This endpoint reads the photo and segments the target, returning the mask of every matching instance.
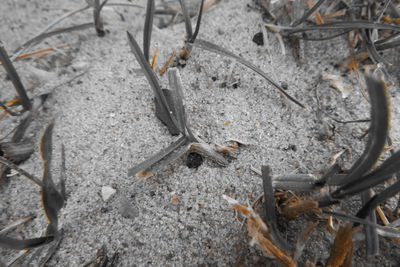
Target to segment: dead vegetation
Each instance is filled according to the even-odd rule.
[[[286,43],[306,41],[319,41],[345,37],[349,44],[349,55],[345,55],[340,70],[357,78],[372,109],[368,119],[336,123],[369,123],[368,136],[363,154],[353,163],[350,169],[342,169],[336,160],[341,157],[345,150],[335,156],[319,178],[301,174],[292,176],[273,176],[268,166],[263,166],[261,172],[264,194],[262,207],[265,211],[265,221],[250,204],[244,205],[229,196],[223,196],[234,209],[246,218],[247,232],[251,240],[249,244],[256,244],[266,257],[275,259],[285,266],[302,266],[301,255],[312,232],[326,224],[326,231],[335,236],[326,266],[351,266],[353,251],[359,249],[353,240],[365,240],[367,255],[379,254],[379,236],[399,241],[400,236],[398,212],[394,210],[383,212],[380,205],[400,192],[400,183],[396,174],[400,171],[400,151],[395,151],[390,136],[391,116],[390,97],[386,88],[396,84],[386,68],[393,65],[382,55],[386,50],[399,48],[399,1],[316,1],[276,1],[258,0],[258,6],[265,14],[267,20],[262,30],[262,38],[266,40],[272,34],[281,43],[281,52],[286,53]],[[29,96],[12,62],[35,56],[45,56],[47,52],[68,46],[68,44],[25,52],[52,35],[93,27],[100,38],[107,34],[101,15],[102,8],[107,5],[121,5],[145,9],[145,18],[142,49],[128,30],[127,37],[131,50],[140,66],[154,94],[155,115],[167,127],[170,134],[179,137],[173,143],[143,162],[129,169],[128,175],[137,178],[147,178],[156,175],[179,158],[186,157],[188,167],[199,167],[204,157],[221,166],[228,166],[243,143],[233,140],[229,145],[209,144],[202,140],[191,125],[185,109],[182,80],[179,69],[190,63],[190,55],[193,49],[203,49],[232,59],[261,76],[283,96],[306,112],[307,108],[262,70],[250,61],[208,41],[197,38],[200,31],[203,14],[220,1],[201,0],[196,14],[190,13],[184,0],[179,0],[180,9],[165,5],[158,7],[154,0],[147,0],[147,7],[126,3],[113,3],[96,1],[89,1],[81,8],[69,12],[47,26],[43,30],[14,51],[11,57],[0,42],[0,60],[18,95],[12,99],[1,99],[1,119],[7,116],[16,116],[19,120],[18,128],[10,129],[0,139],[0,176],[2,180],[12,170],[29,179],[40,188],[44,211],[48,220],[48,225],[42,236],[34,238],[16,239],[5,234],[31,219],[23,218],[2,229],[0,233],[0,247],[24,251],[14,261],[0,265],[9,266],[36,248],[31,258],[26,260],[27,265],[35,257],[40,266],[45,265],[62,241],[63,233],[58,224],[58,215],[66,200],[64,147],[62,147],[61,177],[58,185],[53,181],[50,166],[52,158],[52,133],[54,121],[45,128],[40,147],[43,175],[39,179],[17,166],[33,153],[33,142],[25,138],[26,130],[38,114],[48,95]],[[150,48],[154,17],[158,15],[172,16],[171,24],[180,19],[185,23],[186,33],[184,44],[178,53],[174,50],[161,69],[157,71],[155,65],[157,50],[151,59]],[[278,220],[292,221],[302,217],[308,220],[294,246],[289,244],[278,228]],[[52,30],[61,21],[87,9],[93,9],[93,22]],[[321,77],[346,98],[352,90],[339,75],[322,72]],[[118,258],[117,252],[110,259],[104,249],[97,253],[96,259],[85,266],[115,266]],[[341,211],[338,204],[350,201],[357,196],[361,197],[362,205],[354,216]],[[158,76],[168,72],[168,89],[161,85]],[[198,17],[194,32],[191,21],[192,16]],[[171,202],[178,206],[180,200],[174,194]],[[384,156],[388,145],[391,156]],[[378,214],[382,224],[377,222],[376,214]],[[292,51],[294,55],[300,55],[299,51]],[[292,50],[296,50],[299,46],[291,46]]]

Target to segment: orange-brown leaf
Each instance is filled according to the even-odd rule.
[[[353,244],[352,239],[353,234],[359,229],[357,228],[353,228],[353,223],[349,222],[345,226],[341,226],[338,231],[333,245],[331,249],[331,253],[326,265],[326,267],[338,267],[346,262],[346,258],[348,258],[352,256],[347,254],[352,254],[352,248]]]
[[[285,206],[282,208],[281,212],[282,216],[286,217],[288,220],[292,220],[304,214],[317,213],[319,212],[318,203],[314,200],[310,199],[308,200],[300,200],[289,203]]]

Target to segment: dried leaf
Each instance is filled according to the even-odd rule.
[[[342,77],[338,75],[329,74],[325,72],[322,72],[321,75],[323,80],[327,81],[330,85],[341,93],[344,100],[346,98],[350,95],[352,88],[353,87],[346,85]]]
[[[310,199],[306,200],[299,200],[286,204],[281,210],[281,215],[289,220],[292,220],[304,214],[315,214],[319,213],[318,203],[314,200]]]
[[[358,228],[353,228],[353,223],[348,223],[344,226],[341,226],[339,229],[332,247],[330,256],[326,264],[327,267],[339,267],[344,263],[346,258],[349,253],[352,253],[352,248],[353,244],[352,239],[353,234],[358,231]]]

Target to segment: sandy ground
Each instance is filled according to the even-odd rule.
[[[180,70],[184,87],[185,105],[192,128],[208,143],[226,144],[228,139],[239,139],[248,144],[227,167],[222,168],[207,160],[197,169],[190,169],[180,160],[155,177],[143,180],[127,176],[127,170],[176,140],[154,114],[153,94],[129,48],[125,31],[130,31],[141,45],[144,9],[106,7],[103,14],[108,32],[104,38],[97,37],[93,28],[49,38],[34,49],[68,43],[69,47],[41,60],[19,61],[16,66],[31,96],[53,91],[27,135],[38,144],[41,131],[53,117],[56,122],[54,137],[54,178],[59,175],[61,143],[66,146],[67,182],[68,201],[59,216],[65,237],[48,266],[80,266],[94,259],[98,249],[104,245],[110,253],[119,252],[119,266],[233,266],[241,263],[245,266],[277,266],[276,262],[263,257],[257,249],[249,246],[245,228],[222,197],[224,193],[242,201],[253,200],[262,194],[262,180],[249,168],[269,164],[274,174],[317,173],[326,168],[330,157],[343,148],[352,148],[354,160],[362,151],[365,141],[357,139],[368,128],[368,124],[338,124],[318,112],[315,91],[319,94],[322,107],[338,119],[351,120],[368,118],[369,106],[361,94],[353,77],[344,77],[354,87],[347,99],[319,78],[321,71],[340,74],[335,67],[348,53],[346,42],[338,38],[333,42],[301,43],[305,63],[299,67],[289,50],[283,56],[274,35],[269,36],[270,46],[257,46],[251,39],[260,29],[261,13],[250,0],[223,0],[204,15],[199,37],[214,42],[253,62],[277,81],[288,83],[288,92],[310,108],[307,112],[289,102],[256,74],[228,59],[199,49],[194,49],[186,67]],[[9,52],[61,14],[84,5],[81,1],[5,1],[1,8],[0,36]],[[39,236],[46,227],[38,188],[22,177],[14,176],[0,186],[0,227],[28,214],[35,214],[37,218],[13,234],[18,237]],[[158,47],[158,66],[162,65],[173,49],[181,46],[185,32],[183,23],[153,31],[151,51]],[[355,254],[355,266],[395,266],[400,263],[400,248],[382,239],[381,256],[366,260],[363,244]],[[329,255],[329,246],[334,238],[321,231],[314,233],[302,258],[324,262]],[[392,136],[398,148],[399,138],[399,90],[395,86],[391,90],[393,113]],[[21,167],[38,176],[42,173],[37,148],[35,152]],[[300,220],[282,226],[288,239],[293,243],[304,222]],[[62,25],[69,25],[92,21],[91,10],[66,20]],[[1,95],[4,99],[15,94],[10,83],[5,81],[5,72],[1,69]],[[100,198],[102,186],[110,186],[118,191],[107,203]],[[17,253],[0,249],[0,257],[5,263]],[[330,140],[322,137],[330,132],[327,122],[336,125],[335,134]],[[5,128],[16,123],[17,119],[2,120],[1,136]],[[173,193],[179,198],[179,204],[170,202]],[[241,81],[236,88],[229,85],[232,80]],[[162,85],[167,86],[167,78],[162,76]],[[146,1],[136,1],[144,6]]]

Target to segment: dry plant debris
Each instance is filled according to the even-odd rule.
[[[367,254],[379,254],[378,237],[386,237],[398,241],[400,237],[398,212],[382,210],[381,204],[400,193],[400,151],[394,151],[390,136],[391,116],[390,96],[387,87],[395,83],[388,70],[394,64],[385,58],[385,53],[399,48],[400,16],[399,1],[326,1],[322,0],[274,1],[259,0],[260,7],[266,12],[267,20],[263,27],[261,47],[267,38],[265,29],[271,31],[278,41],[284,56],[288,43],[294,55],[299,55],[300,41],[324,41],[336,38],[346,38],[349,46],[349,52],[338,65],[342,75],[322,71],[320,77],[340,92],[343,98],[351,97],[354,90],[343,73],[357,79],[360,90],[371,106],[370,119],[363,120],[343,121],[332,118],[335,122],[344,123],[369,122],[368,137],[363,153],[347,171],[338,159],[348,148],[334,155],[321,176],[298,174],[287,176],[272,176],[270,167],[263,165],[261,174],[263,182],[265,222],[250,205],[244,205],[226,195],[222,196],[234,209],[246,218],[247,232],[251,239],[250,244],[257,244],[265,256],[273,258],[285,266],[298,266],[306,243],[321,221],[327,222],[327,232],[336,236],[324,266],[351,266],[357,238],[365,239]],[[199,2],[198,12],[190,12],[185,0],[179,0],[180,9],[165,5],[159,10],[155,0],[148,0],[146,7],[129,3],[110,3],[106,0],[87,1],[85,6],[65,13],[19,47],[9,56],[0,40],[0,61],[15,89],[17,97],[0,101],[0,119],[6,119],[11,116],[18,118],[18,125],[0,138],[0,180],[13,170],[29,179],[40,188],[43,208],[49,224],[41,237],[18,239],[7,235],[20,225],[34,219],[34,215],[14,221],[0,231],[0,246],[7,249],[24,250],[15,259],[23,258],[30,250],[37,249],[28,263],[38,256],[38,266],[45,266],[62,242],[63,232],[59,225],[59,214],[67,199],[65,185],[65,149],[62,145],[61,179],[57,185],[53,180],[51,168],[53,147],[52,142],[54,122],[49,122],[40,141],[43,174],[41,180],[18,166],[34,153],[34,143],[26,137],[27,129],[39,114],[48,94],[29,96],[13,63],[18,59],[26,59],[34,56],[45,57],[48,52],[69,46],[70,43],[24,52],[51,36],[94,27],[99,38],[107,35],[101,13],[105,6],[121,6],[145,9],[142,49],[128,30],[127,35],[129,45],[154,93],[156,117],[165,124],[172,136],[179,136],[173,143],[148,159],[130,169],[127,175],[145,179],[155,176],[179,158],[185,157],[188,168],[197,168],[206,157],[221,166],[229,166],[227,157],[235,158],[241,143],[234,141],[229,145],[206,144],[192,128],[185,110],[183,87],[179,69],[190,63],[190,56],[194,48],[200,48],[232,59],[258,74],[290,101],[305,110],[311,110],[251,61],[209,41],[198,38],[204,13],[209,11],[221,1],[215,0],[203,0]],[[186,34],[184,43],[179,53],[174,49],[159,71],[159,76],[168,73],[169,89],[164,89],[157,74],[157,64],[158,50],[150,52],[155,15],[173,15],[172,24],[180,15],[185,25]],[[308,220],[297,239],[296,245],[292,247],[278,228],[279,220],[293,221],[300,218]],[[55,25],[72,16],[89,9],[93,11],[93,21],[76,25],[54,29]],[[117,251],[109,259],[104,246],[97,252],[96,259],[84,266],[115,266],[118,258]],[[350,201],[356,196],[361,198],[362,204],[355,216],[342,212],[336,205]],[[134,218],[139,214],[126,199],[121,199],[120,211],[126,218]],[[103,200],[107,201],[116,191],[111,187],[102,187]],[[182,201],[174,191],[170,196],[170,203],[178,207]],[[198,17],[193,31],[191,17]],[[338,221],[339,229],[335,230],[334,219]],[[384,155],[388,149],[392,153],[388,158]],[[376,223],[376,213],[383,225]],[[223,125],[230,125],[231,121],[225,121]]]

